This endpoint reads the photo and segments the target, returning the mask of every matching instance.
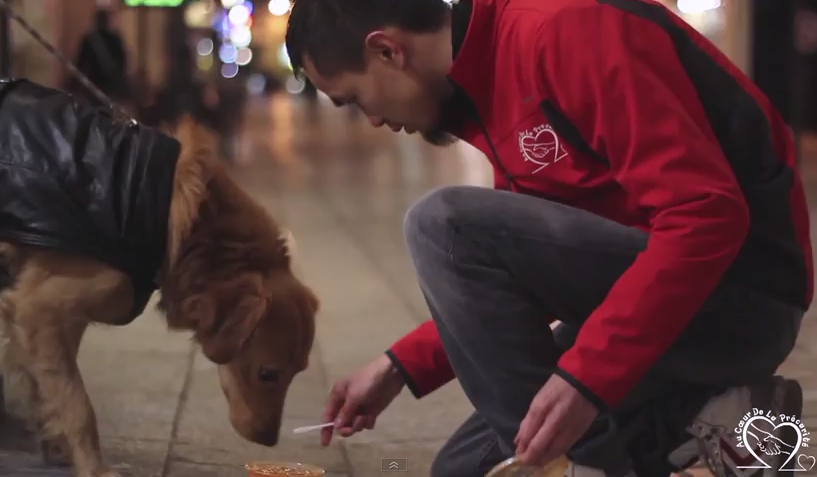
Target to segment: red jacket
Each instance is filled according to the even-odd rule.
[[[567,204],[649,232],[648,246],[613,286],[604,301],[588,318],[573,347],[560,358],[557,371],[594,396],[599,404],[615,405],[627,394],[679,335],[725,274],[750,288],[807,309],[812,297],[812,264],[807,207],[801,182],[795,170],[795,148],[788,127],[760,91],[707,40],[655,1],[646,0],[474,0],[463,44],[456,44],[450,79],[471,101],[476,113],[453,132],[485,153],[495,168],[495,186]],[[427,322],[395,344],[389,353],[409,378],[411,390],[420,397],[454,378],[433,322]]]

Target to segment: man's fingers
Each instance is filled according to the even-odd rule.
[[[366,426],[366,424],[368,416],[362,415],[358,415],[354,417],[354,422],[352,426],[354,431],[355,432],[359,432],[363,430]]]
[[[362,414],[353,416],[351,425],[348,425],[341,427],[335,429],[342,437],[348,437],[365,429],[371,429],[374,427],[375,417],[370,415]]]
[[[327,399],[322,422],[334,422],[338,415],[346,400],[345,386],[341,385],[339,383],[334,385]]]
[[[539,430],[545,418],[546,414],[541,408],[535,399],[521,424],[515,440],[517,447],[516,451],[517,455],[524,453],[529,446],[531,441]]]
[[[563,431],[560,427],[560,420],[561,416],[556,412],[550,412],[536,433],[529,442],[527,448],[524,452],[521,459],[524,463],[532,465],[543,465],[555,459],[562,452],[561,448],[564,440]]]
[[[329,428],[324,428],[320,430],[320,436],[321,444],[322,446],[326,446],[330,445],[333,434],[333,430],[330,426]]]
[[[348,384],[340,380],[333,386],[326,403],[322,422],[336,422],[335,430],[332,427],[321,429],[321,441],[322,445],[327,446],[331,443],[331,440],[334,433],[339,431],[342,426],[341,422],[344,418],[341,414],[344,409],[349,406],[349,399],[347,399]]]
[[[514,444],[516,445],[516,455],[518,456],[522,454],[526,451],[528,443],[530,439],[530,425],[529,423],[530,419],[526,416],[523,420],[521,424],[518,432],[514,440]]]
[[[337,432],[343,437],[348,437],[352,435],[356,432],[353,427],[347,426],[345,426],[340,428],[336,428],[336,432]]]
[[[357,400],[347,399],[344,403],[334,421],[336,428],[351,427],[353,424],[355,415],[359,413],[359,404]]]

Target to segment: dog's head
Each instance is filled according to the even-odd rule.
[[[197,319],[198,324],[195,335],[206,357],[217,364],[220,383],[228,402],[232,427],[243,437],[255,443],[270,446],[277,443],[286,394],[295,375],[306,369],[314,337],[314,317],[318,308],[318,302],[313,293],[288,271],[276,271],[266,275],[248,273],[233,279],[215,283],[202,293],[189,299],[187,314]]]
[[[164,309],[170,328],[192,330],[205,356],[217,365],[220,384],[228,401],[231,424],[242,437],[259,444],[270,446],[277,444],[285,398],[293,377],[306,368],[313,341],[318,299],[292,272],[293,241],[264,210],[235,184],[220,165],[209,158],[210,150],[200,132],[188,123],[177,136],[182,144],[171,210],[168,263],[162,275],[160,308]]]
[[[230,423],[242,437],[259,444],[270,446],[277,444],[286,394],[295,375],[306,369],[315,334],[315,316],[318,310],[318,301],[311,290],[307,287],[286,267],[274,267],[267,271],[242,271],[242,265],[232,266],[225,261],[218,265],[219,271],[213,270],[209,275],[200,268],[188,278],[196,291],[187,294],[176,307],[162,294],[169,319],[183,320],[185,325],[176,327],[192,329],[204,355],[211,361],[217,364],[220,383],[229,405]]]

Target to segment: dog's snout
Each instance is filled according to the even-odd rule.
[[[265,431],[255,432],[250,439],[253,442],[257,444],[269,447],[275,446],[278,442],[279,438],[279,433],[276,429],[271,431]]]
[[[252,423],[247,421],[237,422],[231,420],[234,430],[243,438],[253,443],[269,447],[277,445],[280,433],[280,425],[266,426],[262,426],[257,422]]]

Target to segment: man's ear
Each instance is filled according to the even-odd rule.
[[[260,277],[243,277],[233,280],[217,284],[203,293],[195,295],[184,301],[182,314],[194,324],[195,338],[200,345],[205,356],[211,361],[217,364],[225,364],[231,361],[250,337],[266,311],[268,302],[261,294]]]
[[[364,45],[366,48],[365,54],[370,58],[376,59],[378,61],[396,68],[401,69],[406,65],[406,58],[404,46],[399,42],[394,30],[387,31],[381,30],[377,30],[368,34],[364,41]]]

